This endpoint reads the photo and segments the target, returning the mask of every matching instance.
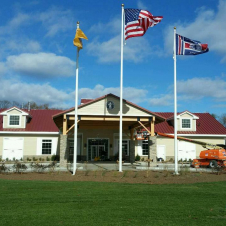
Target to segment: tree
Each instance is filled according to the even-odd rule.
[[[1,102],[0,100],[0,108],[9,108],[11,104],[11,102],[6,100],[2,100]]]
[[[219,117],[219,121],[225,128],[226,126],[226,114],[225,113],[223,114]]]

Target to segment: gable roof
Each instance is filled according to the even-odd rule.
[[[192,116],[194,117],[192,118],[198,119],[198,116],[196,114],[192,113],[189,111],[185,110],[185,111],[179,113],[178,111],[177,116],[177,117],[187,113],[188,114]],[[171,113],[171,116],[167,118],[167,121],[170,120],[174,119],[174,113]]]
[[[135,104],[124,99],[123,98],[123,102],[128,103],[126,104],[132,105],[132,106],[141,110],[149,114],[151,114],[157,117],[162,120],[166,120],[164,119],[166,118],[154,112],[152,112]],[[110,93],[110,94],[105,95],[95,99],[89,101],[85,103],[78,106],[78,108],[82,108],[89,105],[106,98],[110,96],[111,96],[117,99],[121,99],[119,97],[115,95]],[[73,107],[69,109],[61,112],[55,115],[53,115],[53,118],[55,118],[69,112],[73,111],[75,108]]]
[[[59,132],[59,130],[52,119],[52,116],[62,111],[63,110],[51,110],[41,109],[43,110],[37,109],[39,110],[33,110],[33,109],[28,112],[32,115],[32,119],[26,124],[26,128],[3,128],[3,115],[0,115],[0,131],[2,132],[6,131],[21,132]],[[2,112],[6,110],[7,109],[0,109],[0,112]]]
[[[93,99],[88,99],[82,98],[81,100],[81,104],[83,104],[87,103],[91,101],[93,101]]]
[[[31,117],[30,112],[26,109],[21,109],[15,106],[12,107],[7,109],[0,109],[0,115],[6,115],[9,111],[14,110],[20,111],[22,114],[22,115],[26,115],[30,117]]]
[[[208,113],[193,113],[200,119],[196,119],[196,131],[178,131],[178,134],[197,134],[195,135],[201,134],[226,135],[226,128],[211,115]],[[168,119],[172,117],[173,113],[169,112],[155,112],[160,115],[161,115],[166,118],[166,121],[163,122],[156,125],[155,126],[155,132],[159,132],[173,134],[174,132],[174,127],[170,122]]]

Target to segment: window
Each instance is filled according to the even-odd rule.
[[[122,153],[125,153],[126,156],[130,155],[129,154],[129,141],[127,140],[122,140]],[[119,149],[119,140],[118,142],[118,151]]]
[[[148,155],[149,151],[148,142],[148,140],[143,140],[142,143],[142,155]]]
[[[10,125],[20,125],[20,116],[10,115],[9,124]]]
[[[182,128],[186,128],[184,129],[188,128],[191,128],[191,120],[189,119],[182,119]]]
[[[52,140],[42,140],[42,154],[47,154],[51,155],[52,145]]]

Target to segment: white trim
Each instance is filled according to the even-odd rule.
[[[14,114],[10,115],[12,114],[7,114],[8,120],[7,124],[7,128],[10,127],[12,128],[17,127],[21,127],[21,123],[22,117],[21,116],[23,115],[18,114]],[[12,116],[18,116],[19,118],[19,125],[10,125],[10,117]]]
[[[55,155],[57,154],[57,150],[58,138],[56,137],[38,137],[37,140],[37,146],[36,155],[48,156],[49,155]],[[42,151],[42,146],[43,140],[51,140],[51,154],[43,154]]]
[[[91,113],[93,114],[83,113],[79,113],[78,111],[78,115],[81,116],[95,116],[93,115],[98,116],[107,116],[112,117],[116,116],[120,117],[120,115],[118,114],[99,114]],[[146,114],[148,115],[141,115],[135,114],[137,115],[131,114],[124,114],[121,116],[126,116],[131,117],[129,116],[138,117],[152,117],[156,115],[152,115],[148,113]],[[66,113],[66,115],[73,116],[75,115],[72,113]]]
[[[21,110],[16,107],[11,107],[13,108],[8,109],[5,111],[0,113],[0,115],[7,115],[8,113],[9,112],[16,109],[18,111],[23,115],[29,115],[29,114]]]
[[[189,136],[200,137],[204,136],[202,137],[212,137],[210,136],[215,137],[225,137],[226,139],[226,134],[218,134],[220,135],[212,134],[176,134],[179,136]],[[175,135],[173,134],[167,134],[170,135]]]
[[[29,132],[15,131],[0,131],[0,134],[46,134],[53,135],[60,134],[60,132]]]
[[[195,119],[199,119],[200,118],[196,116],[190,112],[186,111],[182,113],[177,116],[178,119],[182,117],[181,116],[185,114],[189,114],[191,116]]]
[[[190,118],[180,118],[180,129],[183,130],[192,130],[193,129],[192,126],[192,119]],[[183,119],[191,121],[190,122],[190,127],[188,128],[183,128],[182,125],[182,120],[185,120]]]

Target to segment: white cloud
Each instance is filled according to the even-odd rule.
[[[61,56],[57,56],[56,54],[51,53],[47,53],[39,52],[41,53],[33,54],[27,53],[21,54],[17,56],[15,55],[7,57],[7,66],[16,72],[20,73],[24,75],[33,76],[49,77],[62,76],[72,76],[74,73],[75,66],[75,62],[66,57]]]
[[[19,40],[21,41],[15,40],[8,40],[6,44],[6,47],[12,51],[23,52],[39,52],[41,50],[41,46],[40,46],[39,42],[32,40]]]
[[[145,6],[143,2],[139,0],[137,4],[138,8],[138,9],[147,10],[146,4]]]
[[[16,101],[20,103],[26,103],[29,101],[33,101],[39,104],[43,104],[47,103],[50,107],[67,108],[74,106],[74,92],[69,91],[59,90],[47,83],[43,84],[33,84],[22,82],[18,80],[13,79],[9,80],[0,79],[1,86],[0,93],[0,100]],[[89,98],[94,99],[110,93],[114,94],[119,96],[120,91],[119,87],[105,87],[99,84],[92,89],[90,88],[83,88],[79,89],[79,102],[81,98]],[[124,94],[123,98],[127,100],[137,104],[144,101],[148,92],[147,90],[138,89],[133,87],[124,87]]]
[[[52,37],[58,33],[67,31],[73,28],[75,28],[75,20],[73,15],[72,17],[72,12],[69,10],[65,10],[65,11],[57,9],[58,8],[53,7],[52,9],[46,11],[39,14],[36,14],[34,19],[38,20],[36,21],[41,21],[43,25],[47,30],[47,32],[46,36]]]
[[[220,0],[219,3],[217,12],[203,8],[197,9],[197,16],[192,23],[180,22],[180,21],[173,25],[177,28],[177,33],[178,33],[184,36],[192,39],[201,41],[203,43],[208,43],[209,45],[210,51],[215,51],[223,55],[224,59],[223,58],[222,62],[226,62],[226,44],[225,46],[226,34],[225,24],[226,18],[226,0]],[[168,54],[172,54],[173,50],[173,30],[171,24],[165,31],[165,36],[164,34],[165,39],[164,46],[165,50]]]
[[[87,44],[87,49],[89,53],[90,54],[98,57],[98,61],[102,63],[119,62],[120,60],[121,48],[121,44],[120,35],[118,35],[109,40],[104,42],[100,42],[97,40]],[[131,39],[127,41],[127,43],[124,47],[124,58],[125,60],[135,62],[135,63],[143,61],[151,52],[149,43],[144,37],[140,37],[136,39]]]
[[[24,25],[30,23],[31,18],[30,15],[24,13],[20,13],[18,14],[14,17],[4,26],[0,26],[0,32],[1,36],[3,34],[8,34],[14,32],[19,28]]]
[[[182,103],[184,104],[188,102],[189,101],[195,102],[201,99],[206,98],[212,98],[214,102],[218,102],[217,103],[226,101],[226,81],[220,78],[213,79],[203,77],[205,78],[194,78],[186,80],[178,80],[177,83],[177,97],[178,103]],[[168,93],[164,94],[160,94],[148,100],[149,104],[152,106],[172,106],[174,103],[174,98],[172,86],[168,86]],[[218,105],[220,104],[214,106],[219,106],[223,104]]]
[[[181,95],[181,98],[186,99],[200,99],[205,97],[209,97],[214,98],[215,101],[226,101],[226,81],[223,80],[219,78],[214,79],[208,78],[193,78],[185,81],[178,81],[177,84],[177,90],[179,95]]]
[[[72,104],[68,102],[71,101],[71,94],[57,89],[53,87],[48,84],[31,84],[25,83],[15,80],[1,80],[1,85],[0,94],[1,100],[17,101],[18,102],[22,104],[22,103],[26,103],[29,101],[33,101],[39,104],[43,104],[46,103],[50,105],[50,107],[69,108]]]
[[[79,89],[79,98],[89,98],[93,99],[111,93],[115,95],[120,96],[120,88],[118,87],[105,87],[99,84],[92,89],[90,88],[83,88]],[[132,87],[124,87],[123,90],[123,98],[134,103],[140,103],[145,101],[148,91],[143,89],[139,89]]]
[[[0,63],[0,76],[2,76],[6,73],[7,69],[5,65],[5,63],[1,62]]]
[[[89,32],[96,33],[102,33],[103,35],[107,32],[108,33],[120,33],[121,25],[121,17],[119,16],[113,19],[113,20],[106,24],[100,22],[96,24],[92,25],[92,26],[89,30]]]
[[[173,95],[169,94],[164,94],[166,95],[161,94],[163,95],[158,95],[160,96],[156,97],[149,99],[149,102],[150,106],[169,106],[173,105],[174,102]]]

